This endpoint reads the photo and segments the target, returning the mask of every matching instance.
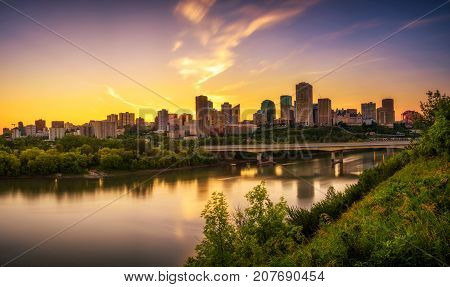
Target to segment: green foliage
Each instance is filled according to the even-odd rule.
[[[223,193],[214,192],[204,209],[201,215],[205,220],[205,225],[203,231],[204,237],[201,243],[196,248],[196,252],[197,254],[195,258],[189,258],[187,264],[191,266],[231,266],[235,263],[233,262],[234,250],[233,241],[235,240],[236,234],[235,227],[230,224],[229,219],[228,206]]]
[[[422,128],[426,128],[431,127],[435,122],[437,112],[444,113],[446,112],[442,109],[447,109],[447,114],[450,106],[450,98],[445,94],[441,94],[439,90],[436,90],[434,93],[430,91],[427,92],[427,102],[421,102],[420,105],[422,112],[423,116],[417,119],[417,125]]]
[[[336,192],[332,189],[328,191],[326,199],[317,203],[309,210],[297,207],[291,207],[288,209],[289,215],[289,221],[294,225],[302,227],[302,233],[307,237],[312,237],[321,226],[321,219],[325,217],[335,220],[339,218],[352,204],[359,200],[368,193],[380,183],[408,164],[411,159],[410,151],[405,151],[390,158],[381,164],[371,169],[365,170],[360,176],[358,183],[350,186],[340,193]]]
[[[300,247],[295,256],[297,264],[307,266],[442,266],[450,263],[450,209],[449,163],[444,158],[428,160],[424,158],[408,165],[389,179],[381,184],[367,196],[355,205],[339,220],[332,224],[323,226],[311,242]]]
[[[272,265],[276,266],[290,264],[285,261],[284,254],[294,250],[296,245],[295,240],[299,240],[299,228],[288,224],[286,220],[287,210],[287,204],[282,198],[278,203],[274,203],[269,199],[267,190],[263,183],[248,192],[246,196],[249,206],[243,210],[238,209],[234,217],[234,223],[230,222],[227,203],[222,193],[214,193],[211,199],[206,206],[202,214],[205,219],[204,238],[196,248],[197,256],[189,258],[187,262],[187,266],[253,266]]]
[[[0,176],[14,176],[19,174],[20,172],[20,161],[15,155],[11,154],[8,153],[4,151],[0,151]]]

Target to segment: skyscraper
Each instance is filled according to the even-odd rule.
[[[202,95],[196,97],[196,112],[197,130],[197,134],[199,135],[203,135],[207,133],[209,125],[210,125],[209,120],[209,102],[207,97]]]
[[[157,121],[158,131],[167,131],[168,129],[168,127],[169,115],[167,110],[163,109],[163,110],[157,112]]]
[[[276,110],[274,102],[270,100],[264,100],[261,104],[261,110],[263,114],[263,123],[268,124],[273,124],[276,116]]]
[[[226,102],[221,105],[221,111],[223,115],[225,123],[226,124],[231,124],[232,122],[232,115],[231,108],[232,110],[232,105],[227,102]]]
[[[118,127],[119,123],[118,116],[117,114],[109,114],[111,115],[107,115],[107,121],[114,122],[116,123],[116,127]]]
[[[135,114],[133,113],[126,112],[124,113],[119,113],[119,123],[118,127],[121,128],[123,128],[129,126],[133,126],[135,123]]]
[[[235,106],[234,106],[231,111],[232,116],[231,120],[231,124],[239,124],[240,120],[240,104],[239,104]]]
[[[64,128],[64,121],[52,121],[51,123],[51,127],[54,128]]]
[[[376,109],[376,104],[372,102],[368,102],[370,103],[362,103],[361,105],[361,109],[363,120],[364,121],[370,120],[375,121],[377,120]]]
[[[313,86],[308,83],[303,82],[296,85],[296,123],[307,126],[313,125]]]
[[[322,98],[324,99],[318,99],[318,124],[322,126],[327,126],[332,125],[331,100],[327,98]]]
[[[281,96],[280,97],[280,109],[281,111],[280,118],[284,121],[288,123],[289,123],[290,119],[290,111],[292,107],[292,97],[288,95],[283,95]]]
[[[392,125],[395,121],[394,101],[392,98],[391,98],[386,98],[382,100],[382,107],[384,110],[386,118],[385,123],[387,125]]]
[[[38,132],[42,131],[41,132],[45,130],[46,128],[46,121],[42,119],[38,119],[40,120],[35,120],[36,131]]]

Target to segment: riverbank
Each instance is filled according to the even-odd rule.
[[[356,203],[335,222],[324,224],[311,241],[301,247],[293,259],[298,265],[307,266],[447,266],[450,261],[450,198],[450,163],[445,159],[439,158],[421,159],[407,165],[393,176],[380,184],[360,201]]]

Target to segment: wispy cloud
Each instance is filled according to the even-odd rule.
[[[202,21],[202,20],[208,12],[210,8],[215,4],[215,0],[181,0],[177,5],[175,9],[175,13],[182,16],[188,20],[193,23],[198,23]]]
[[[107,92],[107,96],[108,95],[117,100],[127,105],[137,109],[142,108],[152,108],[149,106],[136,104],[127,100],[124,98],[119,94],[111,87],[106,87]]]
[[[173,60],[170,64],[176,68],[182,77],[194,77],[197,89],[202,84],[214,77],[224,72],[235,64],[235,48],[239,46],[243,40],[249,37],[257,31],[267,28],[299,15],[312,5],[318,2],[318,0],[309,0],[305,1],[293,1],[265,2],[257,3],[260,5],[249,5],[241,6],[227,13],[232,20],[218,16],[214,17],[202,12],[201,21],[191,21],[199,24],[193,26],[193,29],[189,35],[193,36],[200,44],[203,47],[201,51],[196,51],[177,59]],[[175,12],[179,14],[181,10],[176,9]],[[186,1],[181,1],[178,5]],[[271,5],[265,5],[270,2]]]
[[[183,44],[183,42],[178,40],[177,42],[176,40],[171,50],[171,52],[174,52],[178,50]]]

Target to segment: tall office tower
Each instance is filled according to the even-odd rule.
[[[290,119],[290,111],[292,107],[292,97],[288,95],[283,95],[281,96],[280,97],[280,107],[281,111],[280,118],[284,121],[288,123],[289,123]]]
[[[141,128],[144,127],[145,127],[145,122],[144,118],[140,117],[139,117],[137,118],[136,119],[136,125]]]
[[[318,120],[319,125],[323,126],[327,126],[332,125],[332,115],[331,104],[331,100],[327,98],[321,98],[323,99],[318,99]]]
[[[361,109],[363,120],[371,120],[376,121],[376,104],[372,102],[368,102],[370,103],[362,103],[361,105]]]
[[[119,123],[118,116],[117,114],[109,114],[111,115],[107,115],[107,121],[114,122],[116,123],[116,127],[118,127]]]
[[[240,104],[239,104],[235,106],[234,106],[231,111],[232,116],[231,121],[232,124],[239,124],[240,122]]]
[[[41,132],[45,130],[46,128],[46,121],[42,119],[38,119],[40,120],[35,120],[36,131],[39,132]]]
[[[390,98],[386,98],[382,100],[382,106],[386,114],[386,125],[392,125],[395,121],[394,101],[394,100]]]
[[[163,109],[163,110],[157,112],[157,122],[158,130],[161,131],[167,131],[168,129],[169,115],[167,110]]]
[[[183,126],[185,126],[191,122],[192,122],[193,118],[191,114],[184,113],[179,116],[180,120],[180,124]]]
[[[377,108],[377,123],[380,125],[387,125],[387,113],[385,108],[384,107],[381,107]]]
[[[52,121],[51,123],[51,127],[54,128],[64,128],[64,121]]]
[[[276,110],[274,102],[270,100],[264,100],[261,104],[261,110],[263,114],[263,124],[273,124],[275,119],[276,114]]]
[[[313,86],[308,83],[303,82],[296,85],[296,122],[302,125],[309,126],[313,125]]]
[[[318,125],[319,123],[319,111],[318,104],[313,104],[313,121],[314,125]]]
[[[207,133],[210,124],[209,119],[209,102],[207,97],[202,95],[196,97],[196,115],[197,131],[197,135],[203,135]]]
[[[232,110],[232,105],[227,102],[226,102],[221,105],[221,111],[223,115],[225,123],[226,124],[231,124],[232,122],[232,115],[231,108]]]
[[[133,113],[126,112],[124,113],[119,113],[119,122],[118,126],[119,128],[123,128],[129,126],[133,126],[135,123],[135,114]]]

